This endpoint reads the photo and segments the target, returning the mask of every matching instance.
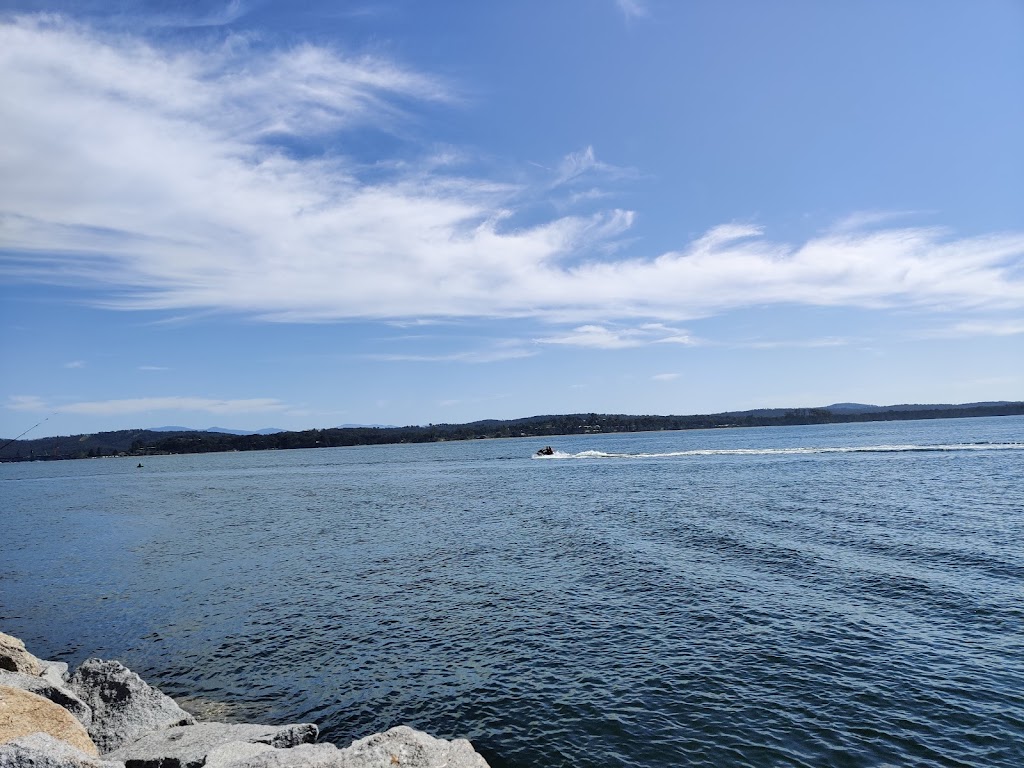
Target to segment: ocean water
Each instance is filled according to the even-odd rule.
[[[319,723],[324,739],[340,744],[403,722],[442,737],[468,737],[494,768],[547,766],[1022,766],[1024,758],[1024,417],[652,433],[185,456],[115,459],[0,465],[0,630],[22,637],[37,655],[77,663],[89,656],[118,659],[210,720]],[[552,458],[532,457],[547,442],[558,451]]]

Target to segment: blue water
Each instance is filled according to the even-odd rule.
[[[89,656],[116,658],[205,716],[223,720],[315,721],[336,744],[403,722],[444,737],[468,737],[494,768],[538,766],[1022,766],[1024,756],[1024,417],[653,433],[186,456],[114,459],[0,465],[0,629],[23,638],[37,655],[76,663]],[[552,459],[531,457],[545,442],[559,450]]]

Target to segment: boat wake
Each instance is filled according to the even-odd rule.
[[[644,459],[695,456],[740,456],[777,455],[788,456],[855,453],[957,452],[984,451],[1024,450],[1024,443],[976,443],[917,445],[883,445],[828,447],[697,449],[659,453],[624,453],[589,450],[576,453],[568,453],[556,450],[549,455],[534,455],[534,459],[554,460],[577,459]]]

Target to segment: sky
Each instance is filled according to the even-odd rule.
[[[797,0],[533,0],[515,2],[276,0],[0,1],[0,437],[32,437],[163,426],[307,429],[352,424],[422,425],[559,413],[685,414],[836,403],[949,403],[1024,399],[1024,4],[1018,0],[867,0],[853,4]]]

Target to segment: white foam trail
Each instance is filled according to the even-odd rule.
[[[1007,450],[1024,450],[1024,443],[969,443],[963,444],[909,445],[884,445],[829,447],[771,448],[749,449],[745,448],[727,449],[698,449],[661,453],[620,453],[589,450],[573,454],[558,451],[546,456],[533,456],[538,459],[634,459],[680,457],[686,456],[775,455],[808,455],[842,453],[887,453],[984,451]]]

